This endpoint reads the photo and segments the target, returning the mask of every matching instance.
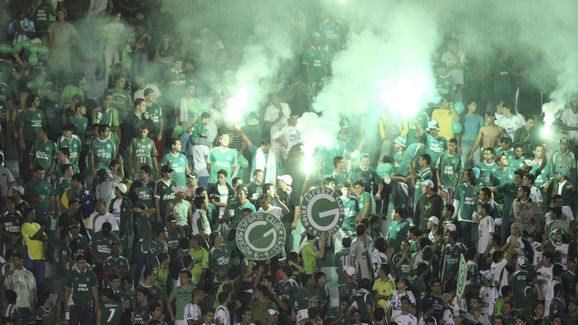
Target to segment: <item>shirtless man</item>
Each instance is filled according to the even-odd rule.
[[[490,113],[485,115],[485,121],[486,125],[480,128],[478,135],[468,159],[469,163],[473,161],[473,156],[477,151],[478,147],[482,144],[482,148],[490,148],[495,149],[498,145],[499,139],[504,135],[504,129],[496,125],[494,115]]]

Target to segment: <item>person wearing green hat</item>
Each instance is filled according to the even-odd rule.
[[[448,149],[447,140],[443,137],[439,135],[440,127],[438,121],[433,120],[428,123],[428,127],[427,131],[424,135],[425,153],[429,154],[432,159],[430,166],[434,167],[442,153],[443,153]]]
[[[570,143],[568,137],[561,137],[559,143],[560,150],[555,152],[552,156],[552,168],[556,171],[562,169],[567,171],[566,177],[571,180],[573,180],[576,174],[576,158],[573,152],[569,149]]]

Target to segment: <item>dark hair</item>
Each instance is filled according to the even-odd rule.
[[[343,247],[348,248],[351,246],[352,241],[351,237],[344,237],[341,242]]]
[[[224,176],[227,177],[228,175],[227,171],[223,169],[221,169],[217,172],[218,176],[219,174]]]
[[[332,177],[327,177],[323,179],[323,186],[326,186],[333,182],[334,183],[335,183],[335,179]]]
[[[146,88],[143,93],[143,94],[145,97],[151,94],[154,94],[154,90],[150,88]]]
[[[104,124],[100,124],[99,126],[98,124],[98,133],[100,134],[105,132],[107,128],[111,128],[108,125]]]
[[[431,164],[431,156],[428,154],[421,154],[419,157],[426,161],[428,166]]]
[[[457,145],[457,140],[454,138],[452,138],[447,142],[452,143]]]
[[[518,189],[520,189],[529,197],[531,192],[530,187],[526,186],[520,186],[520,188]]]
[[[446,204],[444,207],[453,215],[455,211],[455,207],[451,204]]]
[[[342,156],[337,156],[333,158],[333,164],[336,168],[338,163],[339,164],[342,160],[346,159]]]

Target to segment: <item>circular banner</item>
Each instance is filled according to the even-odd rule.
[[[344,219],[344,208],[342,200],[337,193],[327,188],[317,188],[311,190],[304,196],[301,208],[302,223],[307,232],[317,236],[323,233],[330,235],[334,234],[340,229]]]
[[[271,214],[262,212],[254,212],[242,219],[238,225],[236,231],[236,242],[239,249],[244,255],[252,254],[252,260],[267,260],[277,255],[283,250],[286,239],[286,232],[283,223],[275,216]]]
[[[459,267],[458,274],[457,286],[456,295],[460,300],[465,290],[467,279],[467,264],[466,262],[463,254],[461,254]]]

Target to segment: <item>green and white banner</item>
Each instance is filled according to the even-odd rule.
[[[325,232],[327,236],[335,233],[341,228],[344,218],[344,208],[342,200],[337,193],[327,188],[318,188],[308,191],[304,197],[301,207],[302,222],[307,232],[317,236]]]
[[[238,225],[236,232],[236,242],[239,249],[244,255],[252,254],[252,260],[267,260],[277,255],[283,250],[286,239],[286,232],[283,223],[275,216],[271,214],[262,212],[254,212],[242,219]]]

